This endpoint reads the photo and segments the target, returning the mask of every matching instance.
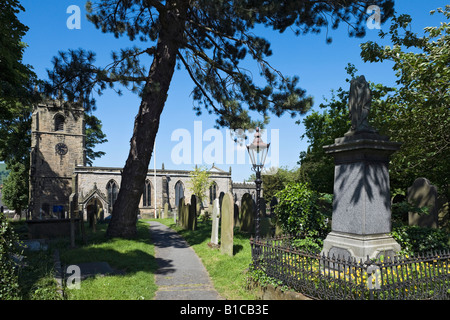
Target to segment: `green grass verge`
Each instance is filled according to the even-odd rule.
[[[81,281],[81,289],[65,289],[67,299],[72,300],[143,300],[153,299],[156,291],[157,287],[154,281],[154,274],[157,269],[157,266],[154,255],[154,247],[151,241],[148,224],[142,221],[138,221],[138,235],[136,239],[108,239],[105,235],[107,225],[97,224],[97,232],[89,234],[88,244],[74,249],[65,249],[60,252],[62,262],[66,265],[74,265],[85,262],[106,262],[113,268],[119,271],[123,271],[124,275],[116,275],[98,276]]]
[[[61,261],[67,266],[85,262],[108,262],[111,267],[125,273],[121,275],[98,276],[81,281],[81,289],[65,289],[65,298],[69,300],[123,300],[152,299],[158,289],[154,281],[154,274],[157,268],[147,220],[139,220],[137,225],[138,229],[138,237],[132,240],[120,239],[109,239],[105,236],[107,224],[99,224],[95,233],[86,228],[87,236],[87,244],[76,243],[78,247],[71,249],[68,240],[62,240],[51,244],[48,251],[33,253],[27,253],[27,263],[29,267],[24,268],[20,276],[22,299],[54,300],[62,298],[57,291],[54,275],[52,253],[55,248],[59,249]],[[251,259],[251,251],[248,234],[244,234],[235,229],[234,242],[234,253],[232,257],[222,254],[219,249],[209,247],[211,231],[211,221],[199,222],[197,230],[193,231],[182,230],[174,224],[172,219],[157,219],[156,221],[163,223],[176,231],[185,238],[199,256],[208,272],[216,289],[223,298],[231,300],[252,300],[256,299],[255,293],[247,289],[247,272]]]
[[[247,289],[247,271],[251,262],[251,248],[248,234],[240,233],[237,227],[235,228],[233,241],[234,253],[232,257],[221,253],[219,249],[215,249],[208,246],[211,235],[211,220],[204,222],[199,221],[197,225],[197,230],[193,231],[187,230],[182,230],[173,223],[173,219],[155,219],[157,221],[166,225],[179,233],[190,244],[202,261],[211,278],[215,288],[223,298],[230,300],[256,300],[255,292]]]
[[[55,280],[55,275],[53,257],[50,251],[41,251],[37,252],[26,252],[24,260],[27,266],[19,268],[18,276],[19,282],[20,297],[17,297],[21,300],[62,300],[63,298],[58,291],[57,284]]]

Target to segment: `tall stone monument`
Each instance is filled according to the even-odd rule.
[[[335,139],[335,143],[324,147],[326,153],[334,157],[335,167],[332,230],[324,241],[323,254],[343,258],[351,256],[364,261],[368,258],[377,258],[381,255],[393,255],[401,249],[399,244],[390,236],[391,224],[390,189],[388,165],[390,156],[399,149],[401,144],[397,142],[391,142],[388,137],[380,135],[374,128],[370,127],[367,121],[372,98],[370,88],[363,75],[362,76],[351,82],[349,101],[350,118],[352,122],[350,130],[343,137]]]

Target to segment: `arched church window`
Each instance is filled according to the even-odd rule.
[[[111,212],[114,204],[117,198],[118,193],[119,189],[117,184],[114,180],[110,180],[112,181],[109,181],[106,188],[107,192],[108,202],[108,211]]]
[[[146,180],[144,188],[143,197],[143,207],[150,207],[151,205],[151,184],[149,180]]]
[[[182,182],[180,181],[178,181],[175,186],[175,204],[178,208],[179,202],[179,200],[184,197],[184,187]]]
[[[210,204],[213,204],[214,199],[218,198],[217,197],[217,184],[214,182],[213,182],[210,187],[209,190],[209,194]]]
[[[64,129],[64,125],[65,119],[63,115],[59,114],[55,116],[54,123],[54,131],[63,131]]]

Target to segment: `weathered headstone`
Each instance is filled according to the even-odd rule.
[[[265,237],[272,236],[273,231],[274,227],[272,223],[272,222],[271,218],[267,216],[263,216],[260,221],[260,235],[261,237]]]
[[[183,197],[179,199],[178,208],[178,223],[180,227],[184,229],[185,223],[185,201],[184,197]]]
[[[226,193],[223,197],[221,208],[221,245],[220,243],[221,252],[228,255],[233,256],[233,248],[234,226],[234,203],[232,195],[230,193]]]
[[[184,230],[188,230],[189,228],[189,222],[190,208],[191,207],[190,203],[185,203],[183,207],[183,214],[182,212],[183,220],[183,224],[182,226]]]
[[[168,212],[169,206],[167,202],[164,204],[164,209],[163,213],[162,218],[168,218]]]
[[[414,212],[409,212],[408,217],[409,225],[415,225],[425,227],[438,228],[438,216],[437,199],[438,195],[437,188],[431,184],[429,180],[425,178],[417,178],[414,182],[408,189],[407,199],[409,203],[419,208],[428,207],[428,214],[421,214]]]
[[[189,205],[188,214],[188,222],[187,229],[192,230],[196,230],[197,224],[197,197],[194,195],[191,196],[191,201]]]
[[[211,215],[212,221],[211,242],[214,245],[218,245],[219,241],[219,236],[218,238],[219,232],[220,212],[219,198],[216,198],[213,202],[212,217]]]
[[[241,201],[240,224],[240,230],[244,232],[254,232],[254,223],[256,212],[256,207],[254,201],[249,193],[245,193],[242,197]]]
[[[240,216],[240,209],[239,204],[240,203],[236,202],[234,204],[234,223],[235,227],[239,227],[240,225],[239,214]]]

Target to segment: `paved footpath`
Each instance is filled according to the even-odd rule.
[[[223,300],[214,288],[207,272],[201,261],[194,251],[181,236],[171,229],[159,222],[151,221],[150,224],[151,235],[155,246],[155,256],[159,267],[155,275],[155,281],[159,288],[155,296],[154,300]]]

